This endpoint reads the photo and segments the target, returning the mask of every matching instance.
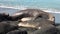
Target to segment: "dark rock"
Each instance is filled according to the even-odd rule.
[[[26,31],[14,30],[15,31],[11,31],[6,34],[27,34],[27,31]]]
[[[49,25],[45,26],[42,28],[31,33],[28,34],[57,34],[57,32],[56,28],[52,25]]]
[[[7,21],[12,20],[11,16],[8,15],[10,14],[0,13],[0,22],[5,21]]]
[[[60,34],[60,25],[56,26],[57,30],[57,34]]]
[[[19,30],[25,31],[23,30],[27,31],[28,34],[37,30],[37,29],[29,27],[20,27]]]
[[[10,25],[9,23],[0,23],[0,32],[1,34],[5,34],[10,31],[17,29],[17,26]]]
[[[5,19],[9,16],[4,13],[3,13],[1,14],[0,15],[0,21],[7,20]]]

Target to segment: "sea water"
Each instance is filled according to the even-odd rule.
[[[45,11],[46,12],[52,13],[55,17],[55,21],[56,23],[60,23],[60,0],[0,0],[0,13],[4,13],[2,12],[9,13],[11,15],[17,11],[22,10],[29,8],[37,8]]]

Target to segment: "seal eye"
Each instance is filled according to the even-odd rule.
[[[42,15],[40,15],[36,17],[36,19],[39,18],[43,18]]]
[[[38,18],[42,18],[42,15],[41,15],[39,16],[38,17]]]
[[[34,18],[37,19],[38,18],[49,19],[48,15],[42,14],[43,15],[39,15],[36,17]]]

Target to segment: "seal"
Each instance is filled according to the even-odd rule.
[[[46,19],[37,19],[33,21],[34,20],[32,20],[24,22],[20,22],[18,25],[18,26],[27,27],[35,28],[40,29],[45,26],[47,26],[51,24],[52,25],[51,23],[52,22]]]
[[[26,10],[21,10],[13,14],[12,17],[13,20],[19,20],[19,19],[23,20],[23,18],[33,17],[30,19],[34,20],[38,18],[43,18],[49,20],[53,22],[52,24],[55,24],[55,17],[49,13],[43,11],[39,9],[24,9]],[[27,21],[29,20],[24,19]]]

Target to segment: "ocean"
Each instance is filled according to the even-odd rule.
[[[37,8],[45,11],[46,12],[50,13],[55,16],[55,23],[60,23],[60,0],[0,0],[0,13],[4,13],[2,12],[9,13],[11,15],[16,12],[20,10],[23,10],[29,8]]]

